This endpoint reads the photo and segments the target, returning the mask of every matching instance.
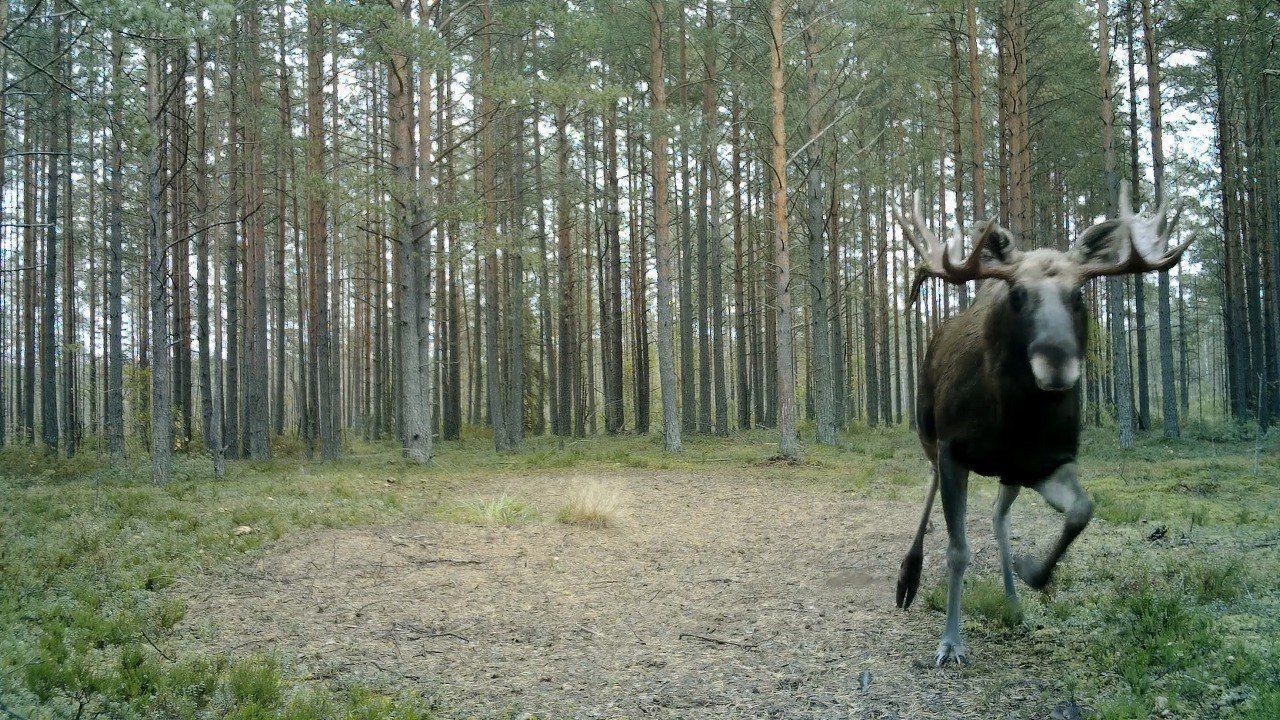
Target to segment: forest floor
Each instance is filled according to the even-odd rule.
[[[733,716],[738,717],[1008,717],[1063,693],[1045,657],[976,628],[971,668],[936,670],[925,664],[937,644],[938,618],[923,604],[905,614],[892,607],[896,570],[919,515],[919,502],[884,502],[759,479],[738,480],[723,475],[631,472],[554,474],[460,487],[460,498],[505,496],[534,510],[513,526],[481,526],[440,519],[362,529],[318,531],[244,564],[176,587],[192,601],[192,627],[208,647],[280,652],[310,679],[353,676],[377,683],[410,683],[431,689],[445,705],[489,716],[507,711],[570,718]],[[605,481],[624,499],[613,527],[594,529],[554,522],[555,509],[567,503],[575,485]],[[986,533],[976,532],[974,577],[992,576],[995,550]],[[1043,537],[1051,523],[1018,518],[1022,537]],[[974,529],[989,527],[986,503],[975,502]],[[945,556],[931,541],[932,577]]]
[[[1101,431],[1087,436],[1082,478],[1098,504],[1098,518],[1072,550],[1047,593],[1022,590],[1025,618],[1012,616],[999,590],[989,514],[993,482],[975,477],[970,495],[970,539],[975,559],[966,581],[965,628],[973,664],[939,669],[930,664],[942,620],[945,533],[936,512],[920,598],[908,613],[893,608],[893,584],[926,490],[927,468],[913,439],[901,430],[864,430],[847,435],[839,449],[808,448],[800,465],[772,464],[768,433],[692,440],[681,457],[666,457],[652,439],[631,437],[566,443],[534,438],[525,454],[494,456],[482,436],[445,445],[431,470],[407,466],[385,447],[357,446],[337,465],[307,464],[283,446],[268,465],[235,464],[227,481],[214,482],[200,459],[179,460],[180,481],[161,489],[131,479],[146,469],[53,463],[13,450],[0,457],[4,543],[0,563],[0,709],[35,717],[92,714],[126,717],[543,717],[1015,718],[1278,717],[1280,706],[1280,437],[1253,442],[1230,431],[1205,427],[1178,444],[1146,440],[1132,453],[1118,453]],[[1061,519],[1032,494],[1016,504],[1012,530],[1017,549],[1043,552]],[[601,487],[619,503],[606,528],[560,523],[562,508],[584,487]]]

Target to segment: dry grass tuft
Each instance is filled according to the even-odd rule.
[[[597,481],[590,481],[581,484],[571,492],[570,501],[557,512],[557,521],[566,524],[598,529],[606,528],[615,525],[621,513],[622,497],[620,492]]]

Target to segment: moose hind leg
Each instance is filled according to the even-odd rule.
[[[1020,556],[1016,562],[1017,573],[1027,585],[1035,589],[1041,589],[1047,585],[1058,562],[1072,543],[1090,522],[1093,512],[1093,503],[1080,485],[1075,464],[1071,463],[1062,466],[1051,475],[1033,487],[1051,506],[1065,515],[1063,531],[1043,561],[1024,555]]]
[[[970,560],[970,555],[965,528],[968,470],[954,461],[945,447],[940,449],[938,465],[940,488],[949,541],[947,555],[949,578],[945,628],[938,647],[935,662],[939,667],[952,659],[958,664],[966,661],[967,650],[961,637],[961,597],[963,589],[963,577]]]
[[[909,608],[917,592],[921,576],[923,560],[923,542],[936,493],[938,489],[938,470],[935,462],[932,472],[932,479],[916,534],[910,547],[901,564],[896,589],[896,604],[898,608],[905,610]]]
[[[1009,485],[1001,484],[993,512],[993,526],[999,552],[1005,597],[1014,608],[1018,607],[1018,601],[1012,568],[1012,560],[1009,539],[1009,510],[1019,494],[1021,487],[1016,485]]]

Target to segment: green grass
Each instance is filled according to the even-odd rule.
[[[274,542],[311,529],[409,521],[435,516],[500,525],[534,521],[533,509],[508,495],[459,507],[445,502],[477,478],[514,484],[531,474],[644,475],[655,471],[686,472],[827,488],[852,495],[918,501],[929,475],[915,439],[901,429],[854,429],[834,448],[806,447],[804,462],[792,466],[765,461],[776,449],[774,433],[756,430],[729,438],[691,438],[680,456],[665,455],[657,438],[628,436],[582,441],[530,438],[523,453],[495,455],[485,434],[471,429],[462,441],[443,444],[433,468],[415,468],[387,445],[354,444],[336,465],[315,465],[299,457],[297,443],[277,444],[277,459],[264,464],[230,463],[227,479],[217,482],[203,457],[178,455],[173,484],[154,488],[141,454],[113,469],[88,452],[67,462],[19,445],[0,452],[0,709],[26,717],[215,718],[430,718],[439,712],[401,687],[352,688],[337,681],[301,683],[292,676],[286,659],[192,653],[174,637],[186,609],[174,581],[263,551]],[[1280,529],[1280,443],[1272,436],[1257,455],[1249,434],[1205,425],[1177,444],[1145,439],[1131,454],[1115,451],[1109,433],[1088,433],[1081,465],[1085,485],[1098,499],[1099,519],[1119,534],[1073,551],[1048,594],[1022,593],[1030,621],[1024,626],[1012,616],[995,579],[974,577],[965,596],[971,624],[1021,652],[1027,635],[1066,684],[1105,718],[1147,717],[1162,702],[1175,716],[1271,718],[1280,704],[1280,655],[1274,618],[1280,615],[1276,537]],[[1157,526],[1167,527],[1168,541],[1148,542],[1145,537]],[[990,483],[975,481],[975,494],[989,494]]]
[[[443,514],[448,519],[474,525],[496,527],[512,527],[535,521],[538,517],[537,510],[526,503],[504,493],[496,497],[478,499],[458,504],[447,509]]]
[[[1274,620],[1280,613],[1280,551],[1274,549],[1280,522],[1280,447],[1274,434],[1258,448],[1246,432],[1199,426],[1177,443],[1150,438],[1129,454],[1115,449],[1110,436],[1097,431],[1086,435],[1082,471],[1086,488],[1095,496],[1098,519],[1115,531],[1104,540],[1074,548],[1065,567],[1070,582],[1057,581],[1039,601],[1037,620],[1058,638],[1053,659],[1069,669],[1069,686],[1088,698],[1099,719],[1146,718],[1156,714],[1187,718],[1278,718],[1276,689],[1280,684],[1280,633]]]
[[[978,619],[986,628],[996,630],[1018,630],[1024,621],[1021,611],[1006,600],[1002,586],[999,581],[993,578],[976,577],[967,581],[962,596],[962,611],[964,617]],[[934,612],[945,613],[947,588],[945,583],[938,583],[930,588],[925,596],[926,606]]]

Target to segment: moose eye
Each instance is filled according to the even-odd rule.
[[[1010,291],[1009,296],[1009,301],[1012,308],[1016,311],[1021,312],[1027,304],[1028,295],[1026,290],[1019,286],[1013,286]]]

